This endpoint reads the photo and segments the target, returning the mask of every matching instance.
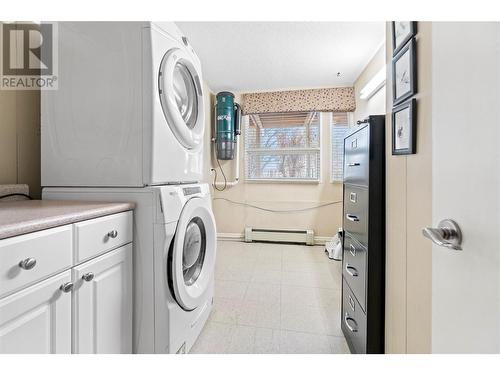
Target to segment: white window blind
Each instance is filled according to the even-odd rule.
[[[320,112],[296,112],[294,113],[270,113],[249,115],[245,127],[245,144],[246,180],[305,181],[319,181],[320,175]]]
[[[331,178],[331,182],[343,182],[343,169],[344,147],[344,139],[348,132],[349,128],[348,113],[332,113],[331,130]]]

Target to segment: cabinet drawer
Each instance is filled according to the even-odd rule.
[[[128,211],[95,219],[89,220],[74,224],[75,230],[75,257],[78,263],[85,260],[112,249],[128,243],[132,241],[132,226],[133,220],[132,211]]]
[[[343,287],[342,318],[341,326],[345,336],[350,345],[352,351],[357,354],[366,354],[366,316],[364,312],[360,307],[355,295],[344,280]]]
[[[364,188],[356,187],[348,185],[344,185],[344,229],[349,232],[362,244],[366,246],[368,242],[368,190]]]
[[[368,186],[369,180],[369,129],[367,127],[346,138],[344,142],[345,151],[344,164],[344,182],[347,183],[358,185]]]
[[[0,296],[6,295],[34,282],[35,282],[72,266],[72,227],[69,225],[60,227],[27,234],[11,238],[0,240]]]
[[[366,268],[367,252],[365,248],[352,238],[350,234],[346,231],[344,241],[343,271],[343,275],[345,279],[356,296],[363,310],[366,311]]]

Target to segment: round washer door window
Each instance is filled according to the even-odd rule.
[[[166,121],[171,130],[181,144],[186,148],[190,149],[198,147],[201,144],[203,135],[203,101],[201,85],[201,80],[198,73],[187,52],[181,49],[176,48],[170,50],[164,55],[160,65],[158,80],[159,95],[162,108]]]
[[[186,230],[183,249],[183,269],[184,283],[188,286],[192,285],[198,278],[203,267],[206,250],[206,236],[205,225],[200,217],[194,217],[188,224]]]
[[[189,200],[184,207],[178,222],[172,250],[172,258],[171,267],[172,281],[175,297],[180,306],[186,310],[193,310],[204,302],[203,295],[213,280],[216,246],[216,238],[215,221],[209,205],[204,199],[195,197]]]

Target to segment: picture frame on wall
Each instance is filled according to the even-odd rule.
[[[416,35],[417,31],[417,21],[392,21],[392,38],[393,52],[393,56],[397,54],[400,50],[410,39]]]
[[[417,92],[416,45],[414,37],[408,41],[408,42],[398,53],[397,55],[393,57],[392,64],[392,87],[393,105],[397,105],[413,95]]]
[[[394,108],[392,114],[392,155],[401,155],[416,154],[416,126],[417,122],[416,99],[414,98]]]

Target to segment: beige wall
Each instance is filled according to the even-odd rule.
[[[417,154],[407,156],[391,156],[391,119],[392,103],[391,76],[392,44],[387,42],[386,53],[387,68],[386,175],[387,196],[386,248],[386,353],[429,353],[431,349],[431,276],[432,269],[431,242],[423,238],[420,230],[432,222],[431,157],[432,146],[431,131],[431,68],[432,45],[431,38],[432,24],[427,22],[419,22],[417,39],[418,77],[417,112]],[[386,33],[387,41],[391,40],[391,23],[387,23]]]
[[[29,185],[31,195],[40,198],[40,91],[0,90],[0,184],[12,184],[21,183]]]
[[[244,135],[240,138],[240,183],[234,187],[228,188],[223,192],[212,190],[214,199],[213,204],[218,233],[230,234],[234,236],[242,235],[246,226],[265,228],[292,229],[314,229],[315,236],[326,237],[331,237],[341,225],[342,213],[342,184],[330,182],[330,144],[329,140],[330,132],[328,124],[328,113],[322,113],[322,120],[321,138],[322,146],[322,174],[320,183],[316,184],[294,183],[267,183],[245,182]],[[285,210],[315,206],[334,201],[338,203],[325,207],[298,213],[271,213],[258,210],[253,208],[217,199],[224,198],[239,202],[261,206],[272,209]],[[234,161],[220,161],[229,181],[234,178]],[[211,144],[211,155],[212,165],[217,166]],[[211,133],[213,129],[213,113],[209,123]],[[223,180],[218,169],[218,182]],[[205,147],[211,136],[207,133]],[[213,94],[210,109],[213,112]],[[236,94],[236,100],[240,102],[240,96]],[[214,181],[212,174],[210,182]]]
[[[384,43],[377,51],[354,83],[356,102],[356,109],[354,113],[354,123],[359,120],[363,120],[370,115],[385,114],[386,98],[386,90],[385,86],[379,89],[372,97],[367,100],[361,99],[359,98],[360,92],[363,88],[374,76],[378,72],[386,65],[386,48]]]

